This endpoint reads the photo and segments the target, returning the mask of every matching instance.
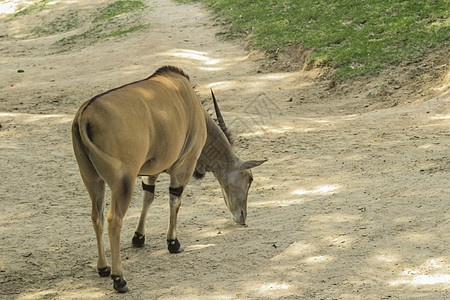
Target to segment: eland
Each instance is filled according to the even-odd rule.
[[[144,193],[142,212],[132,242],[135,247],[143,246],[145,238],[145,223],[148,209],[154,198],[155,183],[158,175],[164,172],[170,175],[170,215],[167,237],[168,249],[170,253],[177,253],[181,251],[176,232],[177,214],[181,204],[182,193],[191,176],[202,177],[206,171],[211,171],[219,182],[226,205],[231,213],[234,221],[239,224],[245,224],[247,212],[247,194],[253,178],[250,169],[261,164],[266,160],[245,161],[237,157],[232,148],[225,124],[212,91],[212,95],[217,118],[217,123],[206,111],[190,83],[189,78],[181,69],[171,66],[163,66],[147,78],[118,87],[98,95],[82,104],[75,116],[72,126],[72,136],[74,152],[82,178],[92,202],[91,217],[97,240],[98,252],[97,266],[99,275],[103,277],[111,276],[115,290],[119,292],[128,292],[128,286],[124,278],[120,254],[120,235],[124,216],[130,204],[136,177],[141,176]],[[107,226],[111,251],[111,267],[108,266],[103,239],[105,184],[111,189],[111,201],[107,216]]]

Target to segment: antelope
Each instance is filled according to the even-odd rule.
[[[220,184],[226,205],[236,223],[245,224],[247,213],[247,197],[249,188],[253,179],[251,169],[262,164],[265,160],[244,161],[235,155],[228,137],[225,123],[219,109],[213,92],[211,90],[218,123],[206,111],[190,83],[189,77],[180,68],[164,65],[147,78],[120,86],[93,97],[81,105],[76,114],[72,126],[72,139],[75,156],[81,176],[92,202],[91,218],[97,241],[98,253],[97,267],[99,275],[103,277],[112,276],[114,290],[126,293],[129,289],[124,278],[120,254],[120,236],[124,216],[130,204],[137,176],[142,176],[142,186],[144,191],[142,212],[132,242],[135,247],[143,246],[145,239],[145,223],[148,210],[154,198],[155,182],[159,174],[164,172],[170,175],[169,199],[170,209],[169,224],[167,234],[167,246],[170,253],[178,253],[182,250],[176,234],[177,214],[181,204],[181,197],[184,189],[193,174],[201,178],[207,171],[211,171]],[[107,216],[107,229],[110,242],[111,256],[111,267],[108,266],[103,239],[104,211],[104,196],[106,183],[111,191],[111,201]]]

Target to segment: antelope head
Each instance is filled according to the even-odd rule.
[[[251,169],[264,163],[267,160],[255,160],[245,161],[237,157],[231,147],[231,139],[218,105],[214,94],[211,90],[218,125],[223,133],[220,133],[213,137],[207,137],[212,139],[206,143],[202,156],[197,164],[195,175],[204,174],[206,170],[211,170],[220,184],[223,196],[228,209],[232,215],[234,221],[244,226],[247,214],[247,204],[248,192],[253,179]]]

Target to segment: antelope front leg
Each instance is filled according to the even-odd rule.
[[[169,187],[170,197],[170,214],[168,231],[167,236],[168,249],[170,253],[179,253],[183,251],[177,238],[176,231],[177,216],[179,209],[181,205],[181,195],[183,191],[184,187],[182,186],[177,188]]]
[[[184,157],[179,163],[174,164],[168,172],[170,175],[170,186],[169,190],[170,196],[170,211],[169,224],[167,236],[168,249],[170,253],[179,253],[183,251],[177,238],[176,228],[177,222],[177,217],[181,203],[181,196],[183,191],[194,171],[197,160],[200,154],[192,152],[189,156]]]
[[[132,239],[132,244],[136,247],[143,247],[145,240],[145,226],[149,207],[152,203],[154,199],[155,181],[156,183],[157,176],[142,176],[142,187],[144,192],[143,199],[143,205],[139,222],[136,229],[135,233]]]

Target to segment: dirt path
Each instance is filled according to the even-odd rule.
[[[166,0],[150,1],[140,22],[149,23],[150,28],[123,36],[107,38],[93,44],[88,40],[81,40],[82,46],[60,52],[62,46],[54,43],[64,37],[82,33],[87,24],[68,32],[39,37],[26,37],[30,29],[46,21],[75,11],[82,18],[91,14],[103,1],[56,1],[51,8],[0,25],[0,167],[2,178],[0,189],[0,299],[9,299],[367,299],[450,299],[449,223],[450,175],[450,110],[448,80],[443,82],[439,97],[393,108],[364,110],[368,103],[364,97],[336,101],[327,97],[324,85],[312,80],[314,73],[262,73],[259,54],[245,52],[244,46],[222,40],[215,35],[222,30],[201,6],[176,4]],[[186,251],[172,256],[166,250],[165,236],[168,219],[167,177],[162,175],[156,191],[157,198],[150,211],[146,247],[139,249],[131,248],[131,239],[140,211],[140,192],[138,188],[125,220],[121,242],[125,273],[131,292],[125,295],[114,294],[110,280],[96,275],[96,245],[90,219],[90,201],[80,178],[71,147],[70,124],[78,105],[103,90],[148,76],[160,65],[175,64],[188,72],[202,97],[208,98],[209,88],[213,87],[236,140],[236,151],[245,159],[268,158],[268,162],[254,171],[255,181],[250,192],[247,227],[235,226],[225,207],[218,184],[210,174],[202,181],[190,181],[179,217],[179,238]]]

